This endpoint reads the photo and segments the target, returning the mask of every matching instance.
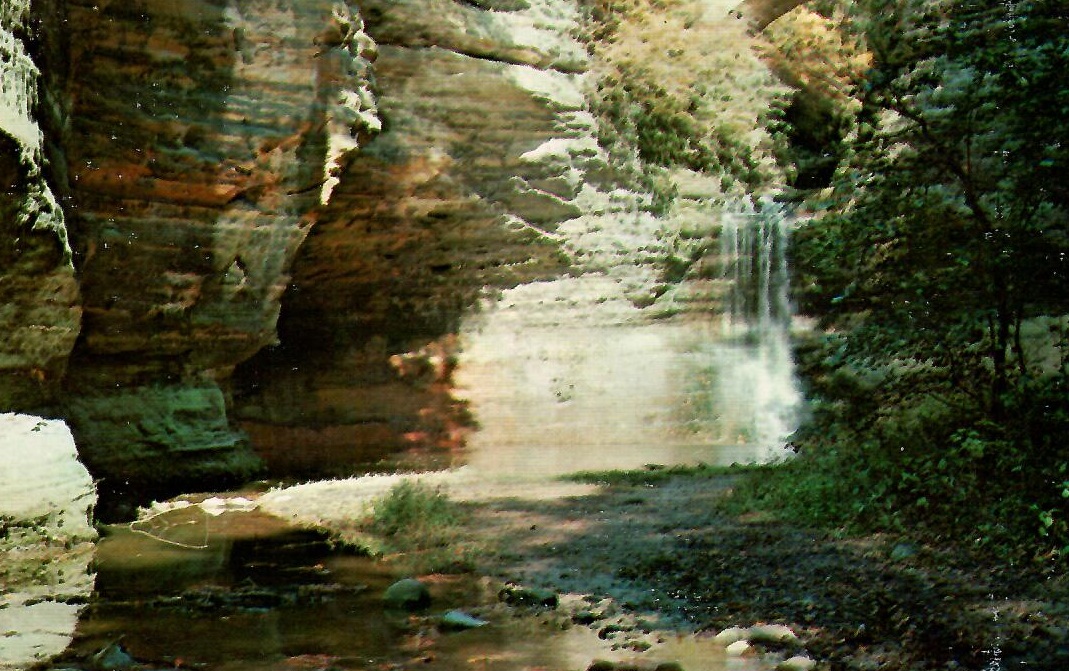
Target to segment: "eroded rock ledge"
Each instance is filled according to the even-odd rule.
[[[0,409],[33,410],[67,420],[105,499],[162,497],[182,489],[216,487],[260,473],[265,461],[278,472],[322,474],[321,455],[342,448],[365,462],[402,449],[434,450],[447,461],[470,421],[450,388],[461,321],[488,291],[574,272],[606,273],[606,282],[623,282],[622,299],[641,307],[666,295],[664,264],[701,255],[683,248],[705,235],[712,193],[701,176],[684,176],[672,223],[650,212],[651,195],[620,182],[637,168],[614,165],[599,144],[597,122],[588,109],[590,50],[578,37],[582,16],[576,0],[205,0],[177,3],[166,0],[21,0],[3,5],[3,93],[0,221],[0,325],[9,335],[0,345]],[[629,227],[614,238],[599,232],[626,219]],[[722,8],[692,4],[685,11],[723,14]],[[672,301],[705,300],[679,292]]]
[[[389,447],[455,445],[464,410],[449,399],[447,387],[458,320],[486,285],[508,285],[561,272],[567,265],[551,235],[554,225],[577,214],[574,181],[523,156],[561,133],[560,119],[584,104],[569,78],[585,67],[586,53],[568,33],[577,19],[575,3],[558,0],[472,3],[456,2],[207,1],[190,3],[29,0],[4,6],[4,182],[3,311],[2,406],[67,418],[104,495],[162,496],[175,489],[249,477],[275,447],[301,454],[320,442]]]

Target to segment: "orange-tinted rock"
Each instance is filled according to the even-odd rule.
[[[374,76],[384,131],[341,163],[340,180],[294,262],[292,287],[284,298],[279,330],[281,342],[237,369],[235,411],[272,466],[283,471],[296,461],[315,463],[331,474],[340,462],[374,461],[404,448],[452,448],[460,445],[467,419],[466,406],[451,397],[451,366],[431,366],[416,376],[405,369],[437,347],[449,359],[452,337],[486,286],[506,286],[560,273],[568,267],[547,231],[579,213],[560,184],[562,196],[531,185],[561,179],[556,170],[524,156],[561,133],[560,114],[578,110],[583,101],[566,104],[533,91],[523,81],[535,70],[520,63],[552,64],[568,51],[551,49],[530,60],[500,18],[472,7],[448,2],[453,22],[427,11],[422,2],[365,3],[367,31],[379,44]],[[492,41],[476,49],[473,34]],[[336,463],[326,464],[332,441]]]
[[[68,212],[84,308],[84,322],[65,384],[70,399],[64,404],[85,459],[105,480],[139,480],[138,487],[151,488],[154,480],[178,480],[222,474],[247,475],[253,463],[244,438],[229,421],[218,382],[226,379],[233,367],[276,339],[276,323],[292,260],[315,219],[326,171],[328,144],[348,87],[361,84],[353,74],[360,56],[348,15],[329,0],[226,3],[150,1],[136,3],[70,2],[70,131],[65,147],[72,192]],[[131,465],[168,462],[168,471]]]

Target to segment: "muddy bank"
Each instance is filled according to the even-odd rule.
[[[504,580],[610,600],[636,622],[654,623],[655,629],[715,633],[731,627],[768,623],[787,625],[799,640],[765,647],[784,657],[801,653],[819,661],[820,668],[857,670],[998,669],[1069,669],[1069,586],[1064,576],[1046,575],[1040,566],[1006,566],[962,548],[884,536],[844,539],[763,519],[731,516],[718,510],[718,503],[731,492],[732,476],[653,478],[647,483],[608,486],[597,494],[550,501],[511,500],[486,503],[475,509],[471,530],[493,549],[482,556],[480,571]]]

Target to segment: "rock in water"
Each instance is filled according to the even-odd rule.
[[[383,599],[387,607],[408,610],[416,610],[428,607],[432,601],[429,589],[425,584],[418,580],[410,578],[406,578],[394,583],[384,592]]]
[[[559,601],[557,594],[550,590],[524,587],[516,585],[506,585],[499,593],[499,599],[509,605],[530,606],[539,606],[551,608],[556,608]]]
[[[472,616],[462,611],[454,609],[447,612],[440,619],[439,624],[443,629],[452,630],[462,630],[482,627],[490,623],[486,621]]]
[[[91,668],[95,671],[122,671],[136,667],[136,662],[131,655],[124,650],[120,644],[112,643],[91,657],[89,661]]]

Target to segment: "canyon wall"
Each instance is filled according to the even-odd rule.
[[[240,367],[235,377],[236,416],[271,464],[292,473],[322,474],[340,454],[368,463],[406,448],[423,452],[459,446],[466,413],[450,396],[449,379],[457,352],[455,338],[462,318],[486,286],[505,286],[561,273],[567,266],[550,234],[556,224],[580,212],[572,201],[579,186],[561,168],[525,158],[527,153],[552,139],[577,132],[561,125],[565,115],[580,113],[583,97],[553,95],[554,88],[575,89],[571,73],[583,66],[585,54],[563,33],[576,20],[566,2],[534,2],[520,11],[492,12],[457,2],[367,2],[360,3],[368,33],[378,46],[373,76],[384,130],[341,163],[337,187],[295,260],[291,290],[284,296],[279,343]]]
[[[332,134],[354,137],[378,121],[363,108],[373,101],[361,98],[370,45],[346,6],[326,1],[175,2],[142,0],[135,2],[68,2],[70,72],[65,93],[72,109],[63,146],[70,190],[68,218],[81,291],[82,329],[71,356],[58,408],[70,421],[85,461],[103,480],[104,492],[196,486],[224,477],[247,478],[259,465],[245,438],[229,419],[223,384],[235,365],[275,340],[275,326],[293,258],[312,225],[329,175],[329,159],[341,157]]]
[[[60,62],[35,39],[35,35],[48,39],[46,28],[36,30],[29,0],[10,0],[0,5],[0,334],[0,406],[4,409],[24,409],[43,403],[53,395],[66,369],[67,359],[80,329],[80,298],[68,238],[67,223],[55,187],[55,162],[48,160],[62,124],[62,112],[49,85],[61,77],[61,68],[46,67]],[[37,5],[34,10],[58,12],[61,2]],[[46,65],[44,78],[39,64]]]
[[[668,212],[638,176],[645,171],[636,153],[609,158],[589,98],[601,73],[579,3],[569,0],[129,0],[23,0],[3,4],[3,94],[0,112],[0,330],[0,410],[30,410],[67,420],[106,502],[219,486],[265,472],[323,475],[342,461],[372,464],[409,453],[449,461],[473,421],[452,390],[462,325],[493,292],[570,273],[600,276],[604,294],[583,298],[598,304],[620,300],[636,310],[660,304],[662,314],[715,305],[716,275],[699,267],[716,261],[710,223],[723,195],[714,176],[681,169],[670,176],[675,203]],[[707,36],[722,32],[729,5],[682,2],[670,21],[633,25],[633,34],[665,33],[628,53],[627,30],[616,52],[659,62],[653,73],[670,72],[677,30],[688,31],[707,56]]]
[[[575,181],[522,156],[560,133],[561,113],[581,110],[582,97],[556,100],[546,76],[570,77],[584,67],[585,53],[566,33],[577,21],[572,3],[280,2],[233,0],[216,2],[29,0],[5,8],[4,25],[3,196],[4,245],[1,373],[4,409],[37,410],[69,420],[85,462],[100,479],[105,502],[116,495],[142,498],[248,478],[275,455],[294,468],[322,444],[383,451],[406,446],[456,446],[464,412],[447,391],[458,322],[486,285],[507,285],[561,272],[566,266],[549,232],[557,222],[575,215]]]

